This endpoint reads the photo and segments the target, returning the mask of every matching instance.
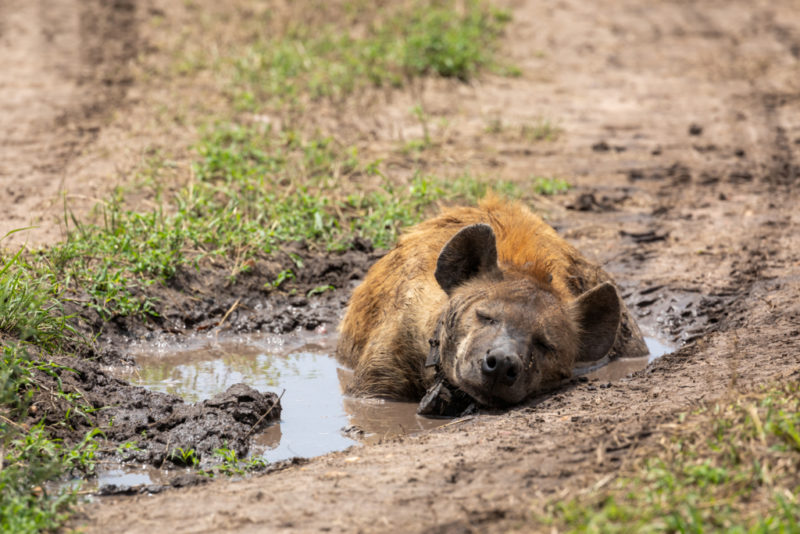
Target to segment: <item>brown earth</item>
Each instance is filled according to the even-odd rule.
[[[11,0],[0,4],[0,52],[3,58],[0,74],[0,179],[5,215],[0,222],[0,237],[13,230],[33,226],[37,228],[18,234],[2,243],[4,247],[25,242],[37,244],[54,240],[62,235],[60,222],[64,219],[65,199],[74,209],[94,205],[109,192],[108,175],[113,172],[115,163],[107,158],[79,158],[98,137],[102,127],[123,99],[132,81],[129,65],[136,56],[139,47],[134,2],[123,0],[113,2],[60,0],[54,2]]]
[[[546,501],[574,496],[607,483],[644,443],[659,439],[663,424],[699,404],[771,381],[800,380],[800,249],[797,214],[800,149],[800,15],[795,2],[565,1],[556,4],[509,0],[514,18],[504,42],[511,61],[523,70],[520,78],[485,77],[467,86],[434,79],[419,85],[417,94],[380,95],[364,110],[351,102],[321,110],[315,117],[325,130],[370,140],[373,151],[420,133],[407,111],[419,98],[437,123],[434,134],[442,143],[430,168],[461,168],[523,183],[532,175],[563,177],[576,186],[570,193],[536,202],[563,235],[614,275],[644,329],[682,347],[629,378],[610,384],[580,382],[504,414],[482,414],[428,433],[328,455],[271,474],[236,482],[225,481],[148,496],[108,498],[85,505],[76,525],[90,532],[319,531],[497,531],[542,529],[526,521]],[[0,86],[12,96],[3,99],[2,198],[11,209],[3,220],[10,228],[47,215],[42,210],[71,179],[90,196],[100,196],[108,189],[92,189],[92,178],[107,184],[108,169],[129,169],[130,152],[109,149],[145,130],[137,119],[150,92],[148,78],[115,77],[132,55],[100,46],[110,57],[79,53],[101,35],[74,21],[77,13],[104,13],[135,50],[147,49],[129,18],[144,19],[143,10],[159,9],[160,16],[178,25],[175,6],[151,3],[133,8],[117,3],[86,3],[61,15],[42,4],[1,7],[0,38],[15,70],[1,69]],[[541,118],[552,120],[564,131],[555,142],[535,142],[521,132]],[[210,306],[190,328],[224,315],[239,297],[233,294]],[[340,299],[315,318],[334,324]],[[92,133],[80,129],[95,119],[103,123]],[[91,71],[79,87],[76,72],[84,67]],[[192,315],[176,307],[175,322]],[[401,173],[409,167],[399,160],[392,172]],[[314,308],[313,303],[297,303],[296,309]]]

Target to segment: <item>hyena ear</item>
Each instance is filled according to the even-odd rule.
[[[435,278],[443,290],[449,295],[455,287],[480,274],[488,274],[501,275],[497,262],[497,255],[495,235],[491,227],[486,224],[474,224],[464,228],[449,240],[440,253],[437,262],[435,273]]]
[[[620,320],[620,300],[614,287],[610,282],[605,282],[584,293],[572,303],[573,309],[577,319],[580,330],[580,348],[578,356],[578,362],[592,362],[603,358],[611,348],[614,343]]]

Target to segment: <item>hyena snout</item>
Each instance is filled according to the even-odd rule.
[[[481,371],[485,380],[494,383],[499,383],[508,386],[513,385],[517,380],[520,374],[522,367],[522,361],[519,355],[511,348],[507,346],[500,346],[488,350],[481,363]]]

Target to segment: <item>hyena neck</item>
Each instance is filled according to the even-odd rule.
[[[425,368],[435,367],[437,375],[441,374],[441,354],[440,350],[441,344],[441,333],[444,326],[444,319],[446,312],[443,312],[438,319],[432,335],[428,341],[429,345],[429,351],[427,359],[425,363]]]

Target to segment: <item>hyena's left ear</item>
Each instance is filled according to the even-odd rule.
[[[438,258],[435,273],[435,278],[443,290],[449,295],[455,287],[478,275],[487,274],[497,276],[501,276],[497,261],[496,240],[492,228],[486,224],[474,224],[464,228],[451,238],[443,248]]]
[[[580,348],[578,356],[578,362],[590,362],[599,360],[606,355],[614,343],[620,320],[620,301],[614,286],[608,281],[586,292],[572,303],[573,309],[577,319],[580,330]]]

